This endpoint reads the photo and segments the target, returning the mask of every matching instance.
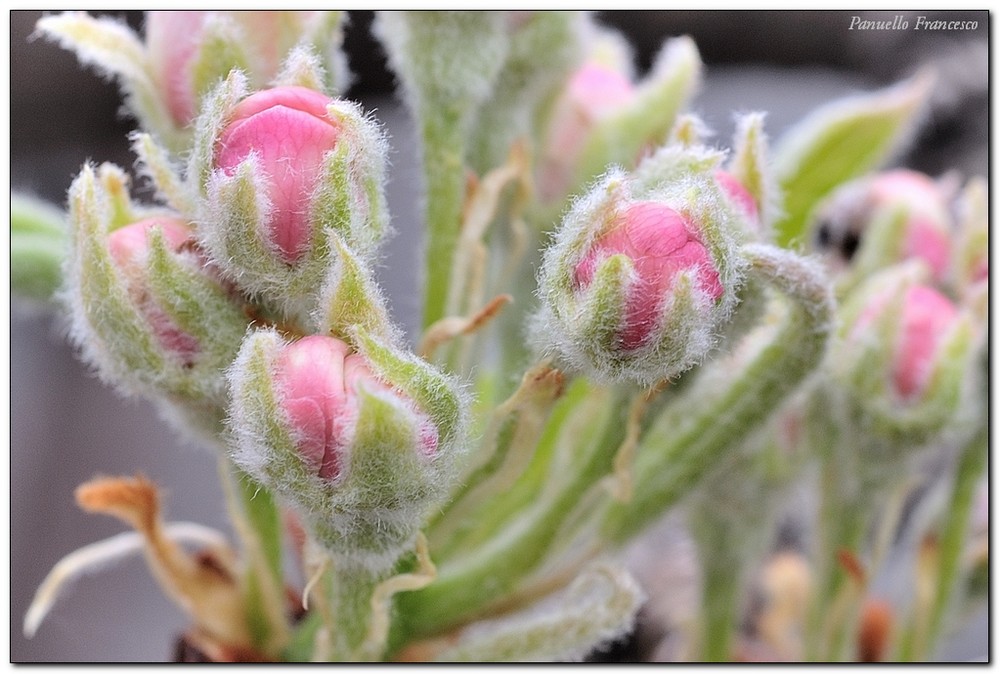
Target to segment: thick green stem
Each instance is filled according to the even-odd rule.
[[[432,114],[421,114],[421,132],[423,151],[423,167],[426,189],[425,217],[427,232],[425,259],[423,322],[424,329],[445,316],[450,289],[454,254],[460,231],[466,182],[464,159],[467,131],[466,114],[458,104],[449,107],[443,106]]]
[[[767,421],[788,395],[794,391],[819,364],[825,352],[833,318],[834,306],[829,283],[812,265],[794,254],[768,246],[753,245],[745,249],[755,275],[790,299],[790,306],[779,328],[771,338],[729,383],[727,388],[691,414],[680,427],[671,424],[656,423],[641,441],[635,468],[635,491],[631,502],[611,505],[603,524],[604,535],[614,543],[623,544],[676,503],[725,456],[727,451]]]
[[[337,559],[332,561],[332,581],[330,585],[330,612],[334,622],[331,627],[332,661],[351,662],[361,659],[372,616],[371,600],[375,587],[381,579],[364,566],[344,560]]]
[[[740,560],[734,560],[720,551],[716,550],[711,553],[700,557],[703,576],[702,599],[702,631],[700,641],[703,662],[729,662],[732,657],[732,638],[736,628],[742,587],[741,582],[742,564]]]
[[[437,580],[425,589],[403,595],[398,600],[398,622],[394,643],[404,643],[410,639],[433,635],[454,627],[484,613],[490,606],[511,596],[523,579],[537,569],[560,539],[557,534],[583,495],[599,480],[611,471],[614,452],[607,449],[620,445],[625,431],[628,408],[626,394],[619,394],[612,399],[592,443],[577,443],[578,451],[572,473],[555,476],[547,483],[549,490],[523,509],[493,536],[450,565],[442,564]]]

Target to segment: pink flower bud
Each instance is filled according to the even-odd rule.
[[[144,278],[152,230],[159,229],[162,233],[164,241],[170,251],[177,252],[191,239],[192,231],[189,225],[180,220],[167,217],[157,217],[140,221],[115,230],[108,238],[108,248],[114,263],[125,278],[128,292],[146,319],[161,347],[174,354],[186,365],[192,365],[200,349],[196,338],[180,329],[162,309],[151,298]]]
[[[635,97],[635,86],[626,75],[606,65],[596,62],[583,64],[572,77],[555,105],[540,171],[540,191],[543,199],[548,200],[560,196],[568,189],[576,161],[586,142],[589,135],[599,121],[628,105]]]
[[[310,205],[321,171],[324,155],[335,147],[340,133],[339,125],[327,115],[327,107],[332,101],[321,93],[304,87],[280,87],[259,92],[250,96],[237,105],[227,126],[216,143],[215,166],[231,176],[240,164],[252,155],[258,158],[260,168],[266,176],[271,209],[267,236],[284,262],[293,263],[305,252],[311,237]]]
[[[146,42],[155,78],[175,124],[180,127],[186,126],[195,116],[197,99],[193,84],[193,75],[190,71],[208,12],[198,11],[149,11],[146,20]]]
[[[204,36],[206,23],[212,15],[225,14],[252,40],[242,45],[249,53],[252,79],[256,83],[263,84],[273,79],[278,72],[281,62],[294,36],[289,31],[293,22],[282,16],[285,12],[261,11],[213,12],[209,11],[147,11],[145,31],[147,48],[155,79],[173,120],[178,127],[187,126],[197,114],[198,96],[204,92],[197,91],[195,75],[192,69]],[[304,17],[313,12],[301,12]]]
[[[755,199],[740,181],[728,171],[718,169],[715,173],[715,180],[732,205],[751,222],[759,226],[759,214]]]
[[[819,232],[821,245],[838,244],[845,262],[849,261],[865,235],[865,230],[879,215],[901,208],[906,210],[908,217],[901,240],[892,252],[893,258],[889,262],[911,259],[920,259],[928,265],[936,281],[943,282],[947,274],[951,253],[951,220],[945,191],[931,178],[918,172],[907,170],[894,170],[850,183],[838,190],[825,209],[821,219],[825,221]]]
[[[888,205],[902,204],[910,210],[910,217],[903,246],[903,257],[907,259],[922,259],[929,265],[936,279],[943,279],[947,271],[950,253],[947,206],[944,196],[938,186],[929,176],[913,171],[899,170],[881,174],[874,179],[871,186],[871,195],[876,208]]]
[[[902,400],[918,399],[928,385],[939,347],[947,333],[957,320],[958,312],[951,300],[929,286],[916,285],[907,289],[902,299],[901,316],[891,369],[891,376],[894,389]],[[887,308],[890,297],[882,295],[876,297],[862,313],[853,330],[855,338],[868,329]]]
[[[282,397],[281,404],[295,433],[300,456],[322,479],[335,480],[345,467],[345,453],[353,441],[359,401],[357,397],[360,390],[401,398],[401,394],[377,380],[362,355],[352,352],[346,343],[331,337],[315,335],[303,338],[285,347],[279,355],[275,377],[276,387]],[[433,455],[437,446],[437,433],[429,419],[420,426],[420,446],[425,455]]]
[[[597,240],[574,269],[574,285],[578,290],[589,286],[599,263],[612,255],[624,254],[633,261],[635,278],[626,301],[624,320],[619,337],[622,349],[628,351],[642,346],[656,329],[665,299],[674,285],[679,273],[687,271],[693,273],[696,287],[715,302],[723,295],[724,290],[711,255],[684,217],[664,204],[648,201],[641,201],[630,204],[605,234]]]

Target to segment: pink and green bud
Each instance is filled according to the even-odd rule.
[[[327,108],[333,101],[321,93],[302,87],[284,87],[257,92],[243,100],[234,110],[216,145],[215,166],[227,176],[232,176],[241,164],[253,157],[258,171],[262,173],[271,209],[266,222],[265,241],[285,263],[293,264],[307,251],[312,237],[311,208],[312,197],[322,176],[324,156],[335,149],[340,135],[340,124],[328,114]]]
[[[393,396],[392,390],[376,378],[362,356],[351,352],[347,344],[334,338],[311,336],[294,342],[284,349],[279,356],[275,375],[276,385],[282,400],[281,404],[298,439],[299,453],[304,462],[322,478],[333,480],[339,476],[352,440],[358,411],[358,394],[361,389]],[[420,424],[420,451],[432,457],[438,440],[430,420]]]
[[[937,354],[947,335],[958,319],[958,311],[952,301],[938,291],[928,286],[915,285],[906,289],[900,300],[902,306],[896,309],[900,314],[891,366],[889,372],[894,393],[904,402],[919,398],[926,389],[933,371]],[[853,330],[854,337],[860,339],[866,331],[871,330],[880,317],[887,309],[891,299],[887,294],[877,298],[864,309]]]
[[[252,11],[149,11],[146,16],[145,34],[148,56],[156,85],[175,125],[179,128],[187,127],[198,114],[202,97],[234,68],[239,68],[248,74],[254,86],[264,86],[274,80],[290,50],[307,35],[313,24],[321,20],[320,12]]]
[[[148,286],[147,269],[153,232],[158,231],[168,251],[177,255],[185,245],[192,242],[192,229],[187,223],[172,217],[151,218],[125,226],[112,232],[108,239],[108,246],[112,259],[125,282],[130,296],[135,305],[144,316],[153,334],[164,351],[173,355],[185,367],[193,366],[200,350],[198,340],[192,335],[182,330],[156,303]]]
[[[330,98],[320,92],[303,86],[282,86],[245,96],[245,81],[235,75],[218,88],[208,105],[216,112],[199,129],[190,174],[204,176],[199,236],[211,260],[243,290],[278,308],[287,319],[312,331],[312,315],[321,300],[320,293],[335,263],[333,236],[363,261],[369,261],[387,229],[387,215],[383,190],[385,142],[379,127],[354,104]]]
[[[229,416],[232,435],[232,459],[243,469],[282,497],[296,512],[311,536],[328,550],[377,570],[385,570],[411,544],[426,515],[447,493],[460,439],[451,416],[458,399],[452,383],[425,364],[400,366],[400,356],[389,356],[382,350],[358,351],[337,338],[314,334],[288,343],[272,330],[249,333],[228,375],[231,393]],[[435,397],[450,390],[451,403]]]
[[[711,255],[697,235],[695,227],[680,214],[664,204],[650,201],[631,203],[616,219],[583,257],[574,270],[574,286],[583,293],[593,282],[596,269],[610,257],[621,255],[629,261],[634,275],[625,299],[625,307],[617,340],[623,351],[630,351],[645,345],[653,336],[664,309],[661,298],[669,296],[676,285],[684,279],[693,284],[697,293],[714,303],[722,297],[723,289],[719,281],[719,274]]]
[[[833,381],[850,393],[860,424],[871,423],[870,430],[881,437],[893,439],[899,446],[919,444],[948,428],[960,426],[975,407],[970,401],[974,382],[973,361],[978,337],[973,318],[926,281],[926,268],[915,262],[889,268],[871,277],[848,296],[840,310],[841,335],[830,355]]]
[[[225,381],[222,372],[235,355],[248,322],[241,299],[233,295],[198,249],[192,226],[175,214],[141,208],[129,200],[124,172],[106,164],[97,171],[87,165],[70,188],[71,245],[66,266],[64,294],[73,320],[73,337],[83,350],[84,356],[105,379],[130,393],[136,393],[188,407],[209,426],[220,424],[225,398]]]
[[[544,257],[539,285],[544,307],[535,321],[536,337],[543,349],[556,351],[575,366],[601,381],[632,380],[646,385],[675,376],[700,361],[716,343],[736,303],[736,290],[741,286],[743,265],[735,248],[743,230],[715,182],[713,159],[697,170],[692,168],[663,180],[655,179],[643,166],[631,180],[613,171],[568,213]],[[678,164],[670,161],[672,172]]]
[[[866,274],[878,268],[911,259],[920,260],[927,266],[936,282],[943,282],[948,274],[951,253],[951,222],[946,193],[935,181],[923,174],[908,170],[894,170],[858,180],[842,187],[822,206],[816,219],[818,245],[828,251],[834,268],[841,269],[850,266]]]
[[[635,87],[628,75],[612,65],[594,61],[590,61],[581,66],[571,77],[556,103],[552,114],[539,168],[539,187],[541,199],[548,201],[563,196],[572,186],[577,161],[589,137],[600,121],[629,105],[635,96]]]

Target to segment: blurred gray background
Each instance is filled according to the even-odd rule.
[[[64,340],[61,320],[41,310],[15,303],[11,312],[11,579],[11,661],[18,662],[164,661],[171,658],[176,638],[186,627],[183,615],[161,595],[139,557],[78,581],[31,641],[21,635],[22,618],[34,591],[54,563],[71,550],[124,530],[116,520],[82,513],[73,504],[73,488],[93,476],[142,473],[164,487],[166,516],[228,530],[212,455],[204,449],[180,443],[147,402],[122,399],[83,369]],[[919,12],[932,17],[978,19],[979,29],[966,32],[848,31],[854,11],[661,11],[657,12],[599,12],[601,20],[626,32],[637,49],[637,65],[642,73],[666,36],[692,34],[706,64],[706,81],[693,106],[717,132],[716,141],[727,144],[732,131],[732,111],[766,110],[772,139],[811,108],[843,94],[873,89],[905,77],[922,64],[932,61],[942,74],[927,121],[912,150],[897,161],[936,175],[955,167],[965,174],[986,174],[988,166],[988,16],[986,12]],[[117,87],[78,65],[75,56],[46,41],[29,38],[40,11],[12,11],[10,40],[11,185],[62,205],[68,185],[84,161],[113,162],[128,168],[133,164],[125,136],[134,126],[120,115]],[[382,53],[369,36],[370,12],[353,12],[346,43],[357,84],[347,95],[362,101],[385,124],[393,145],[389,203],[397,233],[388,245],[380,272],[397,320],[412,332],[417,320],[416,263],[419,187],[409,121],[392,95]],[[988,655],[984,617],[943,648],[940,658],[975,659]],[[134,27],[142,27],[140,12],[117,12]],[[862,12],[864,18],[892,19],[893,12]],[[912,21],[917,12],[900,12]]]

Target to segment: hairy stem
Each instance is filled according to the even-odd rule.
[[[424,285],[423,328],[427,327],[444,317],[450,290],[453,260],[460,230],[465,189],[465,167],[464,162],[466,139],[465,114],[456,104],[422,116],[421,133],[423,148],[423,168],[426,184],[425,218],[427,230]]]

